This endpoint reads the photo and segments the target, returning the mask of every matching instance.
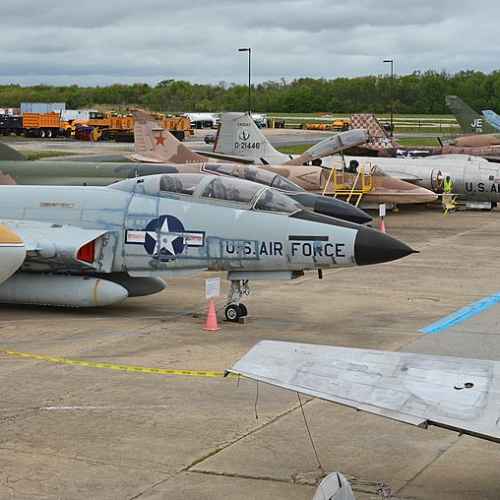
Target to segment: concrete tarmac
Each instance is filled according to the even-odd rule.
[[[311,499],[319,472],[295,394],[244,380],[153,375],[61,364],[0,354],[1,401],[0,406],[0,499],[156,499],[189,500],[212,499]],[[170,280],[165,291],[155,296],[128,300],[120,306],[97,310],[55,309],[0,305],[0,349],[87,360],[153,367],[224,371],[260,339],[274,339],[380,349],[481,356],[479,345],[489,342],[485,357],[499,358],[500,346],[493,335],[500,317],[491,310],[468,325],[433,335],[418,333],[421,328],[470,303],[497,292],[499,212],[461,212],[444,216],[437,210],[405,209],[386,218],[387,230],[421,252],[394,263],[326,272],[321,281],[312,273],[297,281],[251,283],[252,293],[245,302],[251,314],[245,325],[222,323],[219,333],[203,332],[204,276]],[[305,400],[304,409],[324,470],[340,470],[351,480],[357,499],[376,499],[378,483],[387,484],[397,499],[491,500],[500,498],[499,445],[435,428],[424,430],[318,400]],[[453,332],[463,333],[455,346]]]

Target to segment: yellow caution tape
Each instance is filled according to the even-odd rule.
[[[2,349],[0,349],[0,354],[3,354],[14,357],[50,362],[50,363],[103,369],[107,369],[132,373],[141,373],[161,375],[172,375],[193,377],[214,378],[220,378],[226,376],[225,372],[221,371],[193,370],[154,368],[129,365],[117,364],[106,362],[99,362],[74,359],[69,359],[62,357],[48,356]]]

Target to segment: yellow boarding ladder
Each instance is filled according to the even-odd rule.
[[[353,180],[349,179],[346,179],[346,172],[342,170],[332,169],[322,192],[322,195],[327,196],[332,196],[335,198],[345,198],[345,201],[352,203],[357,207],[360,203],[363,195],[373,190],[373,177],[372,173],[365,173],[364,167],[359,167]]]

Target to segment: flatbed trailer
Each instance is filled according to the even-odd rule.
[[[14,134],[30,137],[50,138],[65,135],[68,125],[67,123],[61,120],[59,113],[51,112],[53,113],[25,113],[22,115],[8,115],[6,114],[0,115],[0,134],[5,136]]]

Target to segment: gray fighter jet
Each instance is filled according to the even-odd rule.
[[[454,357],[397,352],[392,352],[270,341],[264,341],[257,344],[229,371],[253,379],[424,428],[433,425],[500,443],[500,362],[496,361],[458,358]]]
[[[415,252],[404,243],[370,228],[305,211],[301,205],[280,191],[241,179],[197,174],[166,174],[135,178],[104,187],[0,186],[0,222],[24,242],[26,256],[16,273],[0,284],[0,302],[82,307],[117,304],[128,297],[154,294],[166,287],[162,279],[202,271],[227,271],[231,286],[225,312],[228,320],[237,320],[248,312],[240,300],[243,293],[248,293],[248,280],[294,279],[302,276],[305,271],[347,266],[375,264],[401,258]]]
[[[254,166],[230,163],[214,163],[205,161],[200,163],[172,164],[116,163],[92,163],[79,161],[75,162],[70,160],[57,162],[39,161],[5,161],[1,160],[3,153],[11,157],[8,146],[0,144],[0,180],[0,184],[49,185],[78,185],[105,186],[124,179],[147,175],[177,173],[205,173],[209,175],[221,175],[242,178],[274,188],[286,193],[314,212],[362,224],[371,222],[372,218],[365,212],[350,204],[338,199],[324,197],[314,193],[310,193],[288,179],[276,173],[258,169]]]
[[[354,172],[361,166],[365,172],[374,172],[374,179],[384,181],[383,177],[378,177],[377,173],[389,176],[384,180],[388,183],[391,178],[400,180],[440,194],[444,192],[444,182],[447,176],[451,179],[454,194],[464,201],[482,202],[494,207],[500,200],[500,167],[480,157],[460,154],[445,154],[420,158],[400,158],[357,156],[332,157],[325,159],[329,167]],[[281,164],[287,156],[275,150],[255,125],[249,128],[254,144],[260,144],[259,148],[242,148],[233,143],[234,135],[246,130],[242,125],[241,113],[228,113],[222,116],[220,138],[215,151],[233,154],[237,152],[257,163],[265,164],[271,160]],[[367,129],[375,147],[382,147],[386,144],[390,145],[391,139],[373,115],[357,115],[358,125]],[[244,118],[246,125],[249,118]]]

